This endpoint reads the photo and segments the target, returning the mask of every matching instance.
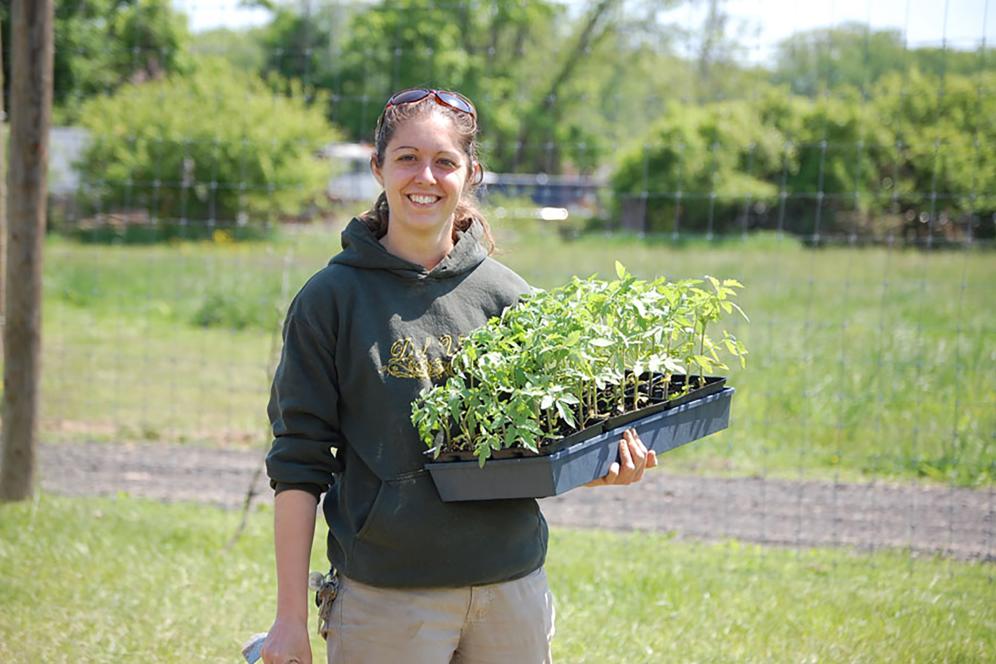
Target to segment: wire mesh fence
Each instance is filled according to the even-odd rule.
[[[42,480],[47,489],[76,494],[119,492],[239,506],[270,439],[265,410],[284,311],[298,288],[339,250],[338,233],[352,215],[370,206],[379,191],[367,171],[374,123],[392,91],[424,85],[464,91],[478,106],[487,178],[480,197],[502,247],[498,257],[536,287],[553,288],[575,275],[610,274],[617,259],[639,277],[731,277],[746,284],[740,302],[752,320],[730,328],[751,350],[747,369],[730,369],[737,391],[730,429],[661,457],[664,470],[625,490],[586,489],[541,502],[556,533],[578,527],[642,532],[629,546],[662,566],[676,553],[651,534],[674,536],[734,579],[749,571],[771,581],[785,570],[782,546],[804,561],[811,547],[857,547],[864,555],[811,564],[843,584],[860,577],[886,589],[892,569],[939,578],[932,554],[946,555],[939,596],[953,607],[980,599],[953,583],[962,561],[982,562],[991,597],[996,418],[996,323],[992,295],[996,179],[992,9],[981,3],[863,5],[853,16],[829,3],[816,23],[771,1],[748,9],[740,3],[577,2],[480,0],[304,2],[252,8],[225,2],[133,3],[113,30],[90,20],[101,0],[59,10],[66,31],[57,39],[56,104],[50,225],[45,268]],[[608,661],[598,647],[567,637],[568,661]],[[196,31],[178,27],[176,10],[186,12]],[[672,615],[658,605],[650,627]],[[662,661],[659,651],[641,654],[642,661]]]

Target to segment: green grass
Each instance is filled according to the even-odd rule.
[[[809,661],[848,662],[990,662],[996,648],[996,609],[992,565],[913,557],[900,553],[857,554],[844,550],[785,550],[732,543],[707,544],[678,541],[663,535],[554,530],[547,566],[557,603],[556,661],[570,663]],[[238,523],[238,514],[205,506],[161,504],[127,497],[74,499],[42,495],[36,502],[0,505],[0,661],[9,664],[115,662],[237,661],[239,644],[251,633],[267,629],[273,618],[272,511],[263,508],[252,514],[245,534],[230,551],[223,547]],[[321,527],[315,541],[313,569],[323,568]]]
[[[502,260],[536,286],[554,287],[575,274],[612,275],[617,258],[639,277],[712,275],[739,278],[746,286],[740,300],[753,322],[735,326],[751,351],[747,370],[733,370],[730,381],[738,388],[731,429],[668,455],[667,464],[694,472],[795,477],[920,478],[963,485],[991,485],[996,474],[996,382],[996,362],[991,343],[996,325],[991,293],[996,271],[992,253],[840,248],[806,249],[794,241],[769,234],[711,242],[695,238],[677,243],[622,236],[588,235],[568,242],[549,225],[507,223],[498,229]],[[169,244],[146,246],[99,246],[49,238],[46,250],[43,434],[47,440],[155,440],[245,444],[266,435],[267,376],[282,308],[301,284],[339,249],[338,228],[314,227],[290,231],[270,242]]]

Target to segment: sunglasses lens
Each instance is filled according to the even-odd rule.
[[[416,102],[426,97],[431,94],[431,90],[421,89],[410,89],[398,93],[389,100],[388,105],[396,105]]]
[[[450,106],[471,115],[476,115],[474,107],[470,103],[470,102],[461,96],[447,91],[437,91],[437,96]]]

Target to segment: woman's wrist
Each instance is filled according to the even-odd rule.
[[[308,618],[307,607],[305,607],[303,613],[296,609],[282,610],[278,608],[277,613],[275,618],[275,622],[285,624],[289,626],[294,625],[298,625],[307,626]]]
[[[283,619],[289,622],[294,622],[307,623],[309,612],[307,587],[305,586],[299,589],[290,590],[286,589],[278,589],[276,614],[278,619]]]

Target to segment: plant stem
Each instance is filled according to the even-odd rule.
[[[700,356],[704,354],[704,342],[706,330],[706,322],[704,319],[702,322],[702,330],[700,340]],[[704,370],[701,364],[699,366],[700,370],[699,375],[698,387],[701,387],[704,382]]]

